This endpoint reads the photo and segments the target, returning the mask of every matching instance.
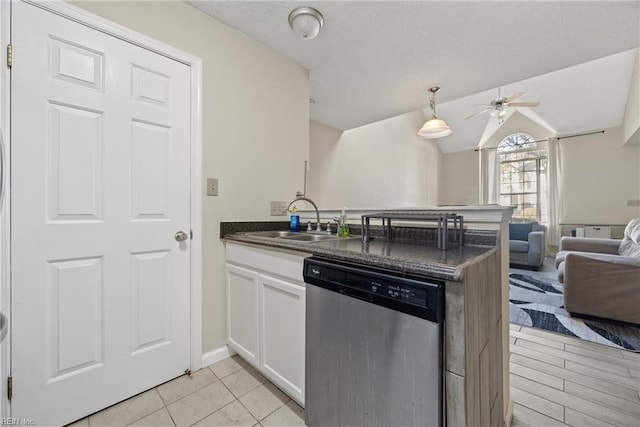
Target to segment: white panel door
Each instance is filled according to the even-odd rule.
[[[12,370],[14,394],[11,404],[12,417],[35,419],[37,425],[55,425],[70,422],[177,376],[190,367],[190,241],[177,242],[174,236],[178,230],[190,231],[190,67],[20,1],[13,4],[12,135],[11,142],[12,220]]]

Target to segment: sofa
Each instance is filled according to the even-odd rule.
[[[632,220],[626,225],[623,240],[606,239],[563,237],[560,242],[559,251],[555,259],[559,282],[564,284],[564,299],[565,309],[575,317],[596,317],[640,324],[640,217]]]
[[[536,222],[531,222],[527,223],[509,223],[509,248],[510,258],[509,263],[513,266],[525,266],[537,271],[544,262],[546,250],[545,233],[546,230],[544,226]]]

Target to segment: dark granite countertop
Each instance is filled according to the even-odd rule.
[[[439,278],[447,280],[463,281],[465,267],[479,261],[498,249],[494,246],[466,245],[444,251],[435,247],[412,243],[389,241],[378,238],[367,243],[363,243],[360,236],[313,242],[305,242],[256,236],[242,232],[223,234],[227,240],[301,252],[332,259],[385,268],[404,273]]]

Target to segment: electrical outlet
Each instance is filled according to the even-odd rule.
[[[639,207],[640,205],[640,199],[629,199],[631,200],[627,200],[627,207]]]
[[[219,193],[218,180],[217,178],[207,178],[207,196],[218,196]]]
[[[287,202],[285,201],[271,201],[270,204],[270,215],[273,216],[286,216],[287,214]]]

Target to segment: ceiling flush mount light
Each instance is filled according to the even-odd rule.
[[[436,106],[435,95],[440,89],[440,87],[433,87],[428,90],[431,92],[430,102],[430,106],[432,114],[432,118],[425,123],[422,128],[418,131],[417,135],[426,139],[431,139],[444,137],[450,135],[452,131],[447,124],[436,116]]]
[[[322,28],[324,19],[322,14],[317,10],[311,7],[300,7],[295,9],[289,14],[288,21],[293,31],[305,40],[310,40],[316,37],[319,33],[321,28]]]

